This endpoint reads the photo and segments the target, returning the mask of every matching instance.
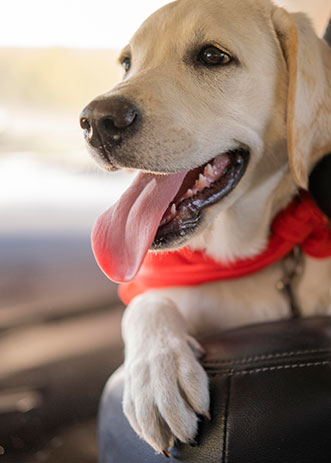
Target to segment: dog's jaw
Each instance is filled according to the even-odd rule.
[[[225,198],[225,207],[215,216],[212,211],[207,211],[210,217],[206,217],[210,224],[198,235],[192,238],[187,244],[192,250],[203,250],[212,257],[223,262],[231,262],[240,259],[253,257],[265,249],[270,233],[270,225],[274,217],[290,202],[297,192],[297,188],[290,173],[288,164],[284,164],[273,173],[265,182],[258,184],[254,190],[246,187],[245,183],[250,184],[251,171],[247,173],[242,180],[243,184],[239,187],[246,191],[242,195],[240,190],[233,192],[233,197]]]
[[[185,179],[182,188],[174,200],[169,206],[161,222],[153,242],[152,249],[156,251],[161,250],[166,250],[181,247],[190,239],[197,234],[201,233],[201,229],[205,228],[204,217],[205,210],[220,202],[234,190],[245,173],[249,160],[249,152],[243,149],[239,149],[219,156],[206,165],[196,169],[188,174],[186,178],[188,178],[190,174],[198,176],[196,180],[193,175],[193,191],[190,187],[190,180],[188,179],[185,187]],[[217,164],[221,165],[219,172],[217,176]]]

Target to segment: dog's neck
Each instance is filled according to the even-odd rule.
[[[209,255],[224,262],[228,261],[230,262],[242,258],[255,256],[265,248],[267,243],[270,230],[270,226],[275,215],[281,210],[290,202],[297,192],[297,188],[294,183],[287,167],[284,175],[284,169],[278,171],[265,182],[239,199],[230,207],[221,212],[210,226],[197,237],[190,241],[189,245],[190,249],[203,250]]]

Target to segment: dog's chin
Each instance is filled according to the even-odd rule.
[[[103,145],[102,144],[97,148],[94,147],[89,144],[91,143],[86,142],[86,145],[88,152],[99,168],[108,172],[113,172],[119,170],[119,167],[116,166],[112,160],[112,158],[108,155],[107,151]]]
[[[220,202],[232,192],[236,187],[245,173],[249,160],[249,150],[237,149],[232,151],[227,152],[228,162],[221,175],[214,182],[212,175],[208,176],[208,172],[212,173],[211,169],[215,169],[214,164],[217,164],[217,157],[207,163],[188,172],[179,191],[165,213],[162,219],[151,247],[152,251],[163,251],[182,247],[188,241],[201,232],[205,227],[205,213],[208,208]]]

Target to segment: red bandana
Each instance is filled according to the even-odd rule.
[[[277,215],[272,224],[272,232],[266,249],[260,254],[251,258],[240,259],[234,262],[228,263],[217,262],[202,251],[194,251],[184,248],[176,251],[156,253],[148,253],[138,274],[131,282],[120,286],[119,294],[124,303],[128,304],[136,296],[150,289],[180,286],[192,286],[220,280],[224,280],[242,277],[256,272],[263,269],[286,256],[296,245],[300,245],[303,252],[311,257],[320,258],[331,257],[331,229],[327,218],[318,208],[308,193],[302,191],[300,195],[293,200],[288,207]]]

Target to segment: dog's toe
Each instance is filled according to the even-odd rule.
[[[148,402],[144,408],[140,407],[137,413],[140,423],[144,423],[142,426],[142,430],[141,437],[158,452],[160,453],[174,445],[174,438],[167,424],[160,415],[158,410],[152,402]],[[148,426],[145,424],[148,423]]]
[[[144,361],[137,361],[133,364],[126,367],[125,383],[123,401],[123,411],[131,425],[138,435],[154,448],[157,452],[161,453],[174,445],[174,437],[169,427],[162,417],[154,400],[152,375],[150,366],[148,362]]]
[[[157,395],[155,399],[158,409],[163,419],[170,429],[174,437],[184,443],[188,443],[193,440],[197,432],[197,427],[198,421],[197,416],[185,400],[180,390],[176,381],[174,381],[170,387],[162,393]]]
[[[178,369],[178,384],[187,402],[197,414],[207,416],[209,412],[209,406],[210,404],[208,378],[206,373],[200,364],[196,361],[187,362],[184,358],[180,358]]]

